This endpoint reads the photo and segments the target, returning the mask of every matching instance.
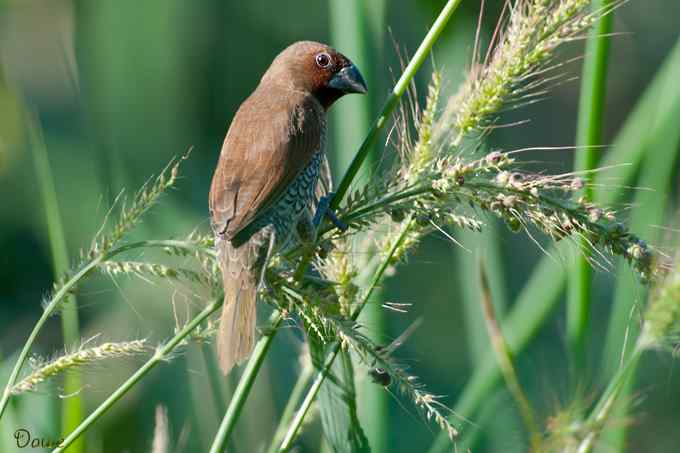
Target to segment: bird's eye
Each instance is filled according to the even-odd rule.
[[[324,68],[324,69],[329,67],[331,63],[331,58],[326,52],[316,55],[316,63],[320,68]]]

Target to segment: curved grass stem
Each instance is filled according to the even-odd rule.
[[[282,316],[280,312],[274,311],[270,318],[270,327],[259,340],[256,345],[249,361],[240,379],[217,433],[210,450],[210,453],[218,453],[224,451],[234,427],[240,415],[242,409],[253,385],[256,377],[278,329]]]
[[[379,115],[375,120],[337,188],[335,196],[331,203],[331,209],[336,209],[340,204],[368,155],[380,132],[384,127],[417,72],[428,56],[433,46],[462,0],[449,0],[443,8],[400,77],[384,104]]]
[[[274,436],[267,450],[268,453],[275,453],[279,450],[278,446],[282,443],[287,432],[286,428],[289,424],[295,414],[295,410],[299,403],[301,398],[305,395],[305,391],[314,375],[314,367],[308,366],[304,368],[297,381],[281,416],[280,421]]]
[[[151,240],[137,242],[123,245],[98,255],[84,264],[80,268],[71,278],[67,280],[51,298],[46,305],[41,316],[36,323],[23,347],[11,372],[0,401],[0,419],[2,416],[11,396],[12,389],[16,383],[20,372],[39,333],[49,317],[53,315],[59,307],[61,303],[85,277],[89,275],[98,265],[115,256],[128,251],[141,248],[162,248],[169,247],[195,251],[198,247],[185,241],[173,240]]]
[[[102,403],[71,433],[64,440],[52,453],[58,453],[64,451],[114,404],[121,398],[152,369],[161,362],[167,360],[169,356],[176,347],[183,343],[184,339],[202,322],[220,308],[223,302],[222,297],[219,297],[204,309],[167,342],[163,346],[158,348],[153,356],[117,389]]]
[[[591,452],[610,415],[615,409],[617,401],[624,391],[628,380],[634,373],[645,349],[639,341],[624,365],[620,367],[612,378],[603,394],[594,408],[586,421],[586,425],[591,427],[589,432],[583,439],[577,449],[578,453],[587,453]]]
[[[508,389],[516,403],[529,435],[531,452],[542,452],[542,439],[539,425],[535,411],[526,393],[520,383],[517,373],[512,352],[509,348],[495,314],[489,281],[484,265],[480,262],[481,303],[489,338],[498,362],[498,366],[502,373]]]

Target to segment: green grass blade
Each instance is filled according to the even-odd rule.
[[[661,67],[619,132],[610,152],[602,159],[601,166],[608,169],[595,179],[598,186],[615,184],[623,186],[632,183],[646,152],[645,144],[650,134],[657,133],[661,129],[658,124],[655,131],[650,131],[650,122],[653,117],[666,118],[672,113],[673,105],[676,99],[680,98],[680,87],[677,82],[680,71],[680,39],[671,51]],[[612,205],[622,198],[621,188],[606,190],[599,188],[595,191],[594,198],[597,203]],[[660,99],[665,101],[660,104]]]
[[[594,148],[602,143],[604,112],[606,101],[606,85],[610,35],[613,22],[613,11],[600,18],[597,25],[590,32],[587,44],[582,76],[576,144],[577,148],[574,171],[580,172],[594,170],[599,160],[599,148]],[[586,349],[592,297],[592,267],[585,257],[578,257],[570,276],[567,306],[567,340],[574,370],[580,376],[587,363]],[[592,178],[586,174],[586,185],[583,195],[589,202],[593,196]],[[592,5],[593,10],[603,10],[611,6],[611,0],[595,0]]]
[[[332,155],[335,161],[333,167],[338,175],[338,169],[345,170],[350,163],[356,149],[360,146],[362,137],[370,123],[371,115],[371,96],[375,96],[375,90],[373,86],[374,76],[372,72],[374,65],[370,64],[367,27],[364,13],[363,2],[359,0],[350,0],[343,2],[329,1],[330,40],[331,44],[345,54],[349,56],[361,72],[367,82],[369,93],[363,96],[349,96],[336,104],[330,114],[331,126],[331,132],[333,136]],[[371,162],[374,154],[372,148],[368,154],[367,164],[356,178],[367,177],[370,173]]]
[[[660,240],[663,231],[654,225],[663,225],[669,200],[663,195],[669,193],[680,156],[680,129],[677,124],[677,119],[680,115],[680,95],[674,99],[667,97],[668,90],[657,92],[660,109],[666,103],[673,105],[665,116],[655,115],[650,118],[651,124],[647,136],[648,142],[643,146],[646,152],[643,169],[637,186],[647,189],[637,193],[634,202],[635,208],[630,223],[632,228],[650,241],[656,243]],[[615,374],[618,368],[622,351],[628,354],[639,333],[638,316],[631,316],[631,311],[645,301],[647,292],[626,271],[625,265],[621,263],[618,267],[618,280],[608,328],[604,354],[605,376],[609,377]],[[625,442],[626,427],[620,423],[605,433],[607,448],[611,451],[621,451]],[[619,398],[620,402],[613,418],[620,419],[626,416],[627,407],[630,402],[629,393],[635,381],[634,370]],[[676,76],[680,78],[680,69]]]
[[[215,351],[212,345],[208,343],[201,345],[201,352],[205,363],[207,376],[212,394],[212,399],[218,418],[223,414],[226,413],[226,406],[225,387],[227,383],[219,368],[215,355]]]
[[[529,436],[529,440],[531,447],[530,451],[535,452],[542,451],[542,442],[541,429],[538,424],[535,410],[520,382],[513,354],[509,349],[503,333],[498,322],[493,305],[490,283],[483,262],[480,262],[480,275],[482,291],[481,302],[490,342],[494,350],[499,367],[505,381],[505,385],[514,400]]]
[[[39,186],[44,210],[54,273],[57,278],[66,274],[70,267],[67,247],[57,199],[55,185],[45,144],[37,125],[33,123],[30,127],[31,145],[35,164],[36,180]],[[62,410],[62,433],[64,437],[81,423],[83,416],[82,400],[79,392],[82,386],[79,372],[75,371],[64,375],[64,394],[72,396],[63,399]],[[62,328],[64,344],[66,349],[72,348],[79,344],[80,339],[78,309],[75,296],[67,295],[61,314]],[[74,453],[83,452],[85,448],[84,439],[79,439],[71,448]]]
[[[473,256],[467,250],[457,249],[456,254],[458,279],[463,297],[463,310],[465,318],[466,340],[469,344],[469,354],[473,361],[472,365],[475,366],[479,364],[483,355],[488,349],[489,340],[485,330],[485,321],[478,305],[482,295],[479,283],[478,272],[475,266],[471,266],[471,260],[478,254],[489,270],[488,275],[493,296],[494,309],[498,317],[502,319],[507,305],[506,285],[500,243],[499,232],[495,220],[491,219],[482,233],[477,233],[466,230],[458,231],[457,236],[465,247],[473,251]]]
[[[370,452],[369,442],[360,424],[357,413],[356,395],[354,381],[354,369],[350,355],[348,351],[340,351],[340,359],[333,364],[331,371],[321,388],[318,397],[321,419],[325,437],[331,450],[336,453],[363,453]],[[323,366],[324,352],[321,348],[317,356],[320,361],[319,367]]]

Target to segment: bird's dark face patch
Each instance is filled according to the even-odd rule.
[[[356,66],[346,57],[329,46],[320,43],[308,41],[302,41],[289,46],[277,56],[265,77],[276,77],[279,83],[291,85],[294,89],[307,91],[314,95],[326,109],[334,102],[345,94],[354,93],[363,93],[367,91],[365,82]]]

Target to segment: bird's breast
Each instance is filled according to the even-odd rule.
[[[292,234],[298,221],[307,208],[313,216],[317,204],[316,195],[316,188],[318,183],[325,151],[326,139],[326,126],[324,118],[321,128],[320,146],[306,167],[296,176],[277,200],[252,223],[251,231],[256,231],[271,225],[275,229],[276,248],[285,248],[290,241]]]

